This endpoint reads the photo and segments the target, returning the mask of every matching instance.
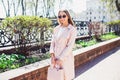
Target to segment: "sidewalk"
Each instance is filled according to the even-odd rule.
[[[98,57],[92,61],[89,62],[84,65],[83,66],[76,69],[76,78],[73,80],[120,80],[120,47],[118,47],[113,50],[109,52]]]

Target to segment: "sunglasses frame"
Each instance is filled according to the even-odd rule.
[[[62,15],[58,16],[59,19],[64,18],[66,18],[66,15]]]

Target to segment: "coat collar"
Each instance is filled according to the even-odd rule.
[[[67,27],[68,30],[70,30],[72,26],[70,23]],[[61,25],[58,26],[61,27]]]

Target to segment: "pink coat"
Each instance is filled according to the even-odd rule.
[[[74,78],[75,77],[74,66],[74,57],[72,53],[72,49],[74,46],[76,34],[76,28],[71,25],[70,24],[67,28],[66,26],[65,28],[61,35],[58,37],[58,31],[59,31],[61,27],[59,24],[58,26],[54,28],[53,36],[52,39],[50,49],[50,53],[54,53],[56,55],[54,56],[62,60],[63,62],[63,67],[65,75],[65,80],[70,80]]]

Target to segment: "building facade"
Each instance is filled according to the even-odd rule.
[[[93,21],[97,22],[95,21],[99,22],[97,21],[103,22],[107,22],[117,20],[119,20],[120,14],[119,16],[119,11],[118,13],[116,9],[111,9],[111,11],[108,7],[108,3],[110,2],[103,2],[100,0],[87,0],[86,3],[86,11],[84,11],[80,14],[78,18],[80,19],[78,20],[85,21],[92,21],[93,23]],[[115,5],[116,4],[111,5],[115,8],[116,8]]]

